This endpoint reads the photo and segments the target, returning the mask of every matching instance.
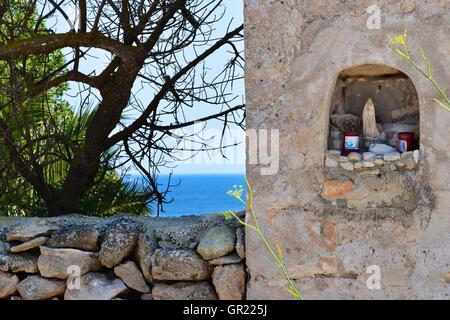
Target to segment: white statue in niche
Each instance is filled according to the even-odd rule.
[[[372,99],[370,98],[369,98],[364,107],[362,117],[363,127],[363,131],[364,137],[369,138],[380,139],[382,138],[379,131],[377,127],[375,111],[375,107]]]

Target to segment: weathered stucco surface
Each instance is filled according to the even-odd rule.
[[[370,30],[365,26],[369,16],[365,11],[374,1],[281,0],[245,0],[247,129],[280,129],[280,170],[274,176],[260,176],[260,166],[248,165],[248,176],[254,191],[254,205],[263,228],[272,242],[276,243],[285,251],[287,268],[306,299],[389,299],[448,298],[450,294],[450,164],[450,114],[436,107],[430,99],[437,97],[431,85],[388,47],[386,34],[397,35],[408,29],[411,50],[416,51],[420,45],[430,58],[434,78],[450,93],[450,0],[416,1],[376,1],[382,10],[381,30]],[[414,186],[415,207],[405,210],[400,206],[367,201],[367,205],[351,208],[346,201],[329,201],[321,197],[324,183],[327,178],[323,163],[326,149],[331,98],[339,73],[346,68],[366,63],[383,64],[393,67],[408,75],[414,84],[419,97],[420,111],[420,147],[422,156],[417,173],[394,188],[408,188],[410,180]],[[253,232],[247,232],[247,261],[250,275],[247,299],[272,299],[289,298],[278,270]],[[366,285],[367,269],[371,265],[378,265],[381,270],[381,290],[369,290]],[[364,197],[377,198],[377,188],[368,189]]]

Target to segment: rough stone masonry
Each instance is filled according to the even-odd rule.
[[[79,215],[71,215],[55,218],[12,218],[0,217],[0,299],[23,300],[121,300],[126,299],[139,300],[245,300],[247,274],[245,262],[244,232],[234,220],[226,220],[220,215],[172,218],[154,218],[120,215],[109,218],[92,218]]]
[[[422,47],[431,62],[434,79],[450,94],[450,1],[387,0],[371,1],[287,0],[283,1],[245,0],[247,129],[279,129],[280,170],[274,176],[262,176],[258,165],[248,165],[247,173],[254,192],[254,205],[262,226],[271,242],[279,245],[284,250],[286,267],[305,299],[444,299],[450,296],[450,116],[431,101],[437,96],[431,84],[390,49],[385,35],[398,35],[407,28],[411,53]],[[332,95],[339,76],[343,71],[365,64],[386,66],[400,71],[409,77],[417,90],[420,114],[420,162],[411,162],[411,170],[406,170],[399,161],[397,169],[364,176],[344,163],[335,168],[325,165]],[[247,231],[247,264],[250,271],[247,299],[289,299],[282,276],[256,236]],[[381,11],[381,29],[367,29],[367,8],[376,3]],[[372,289],[366,285],[372,266],[378,266],[381,273],[381,289]]]

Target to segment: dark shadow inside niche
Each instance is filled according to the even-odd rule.
[[[400,152],[418,149],[420,136],[419,101],[416,89],[408,76],[397,69],[385,65],[367,64],[350,68],[341,72],[337,80],[331,103],[328,143],[328,150],[346,150],[346,140],[351,140],[348,136],[358,137],[358,152],[368,151],[374,144],[390,146]],[[374,101],[371,108],[370,101]],[[400,150],[404,147],[408,150]]]

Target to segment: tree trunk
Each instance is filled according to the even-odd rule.
[[[73,213],[77,213],[75,209],[76,209],[76,204],[79,199],[77,195],[66,194],[62,195],[63,194],[59,194],[51,200],[46,203],[49,217],[54,217],[62,215],[65,215]]]
[[[103,99],[88,128],[86,134],[85,142],[75,155],[72,162],[67,176],[61,189],[56,193],[58,196],[47,204],[49,215],[54,216],[75,213],[77,203],[93,184],[99,169],[101,160],[102,153],[106,152],[108,148],[106,143],[110,134],[114,129],[120,120],[123,109],[127,106],[131,94],[131,90],[135,77],[135,71],[131,70],[121,70],[116,77],[117,81],[109,84],[102,92]]]

